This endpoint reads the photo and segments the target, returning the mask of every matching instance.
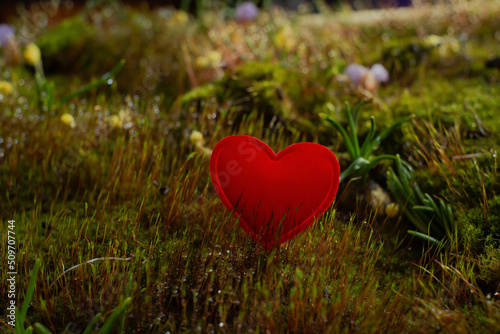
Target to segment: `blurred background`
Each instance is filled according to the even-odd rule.
[[[255,0],[254,2],[260,7],[264,7],[274,5],[293,10],[300,9],[301,5],[311,8],[314,11],[319,11],[321,7],[327,6],[336,9],[350,9],[354,10],[375,9],[414,6],[420,6],[428,4],[449,4],[465,1],[435,0]],[[0,2],[0,22],[7,22],[14,16],[19,14],[20,10],[34,6],[44,6],[49,8],[55,6],[62,7],[63,11],[59,10],[59,15],[69,15],[77,11],[86,5],[97,5],[111,2],[102,0],[80,1],[72,1],[56,0],[42,1],[27,0],[23,1],[4,1]],[[145,1],[123,0],[112,1],[125,5],[138,7],[141,6],[156,7],[169,6],[181,9],[186,9],[192,13],[196,13],[199,7],[208,8],[214,8],[233,7],[242,1],[194,0],[153,0]]]

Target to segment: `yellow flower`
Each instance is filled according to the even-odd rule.
[[[175,25],[182,25],[182,26],[188,23],[189,19],[189,17],[187,13],[181,10],[177,10],[171,17],[170,19],[174,26]]]
[[[204,69],[210,67],[210,60],[205,56],[200,56],[196,58],[195,63],[196,68]]]
[[[437,55],[441,58],[448,59],[454,56],[460,52],[460,44],[458,40],[452,37],[443,37],[435,35],[431,35],[423,39],[424,46],[437,48]]]
[[[212,64],[219,64],[222,60],[222,56],[219,51],[214,50],[212,50],[208,52],[208,57],[210,60]]]
[[[125,109],[121,109],[118,115],[120,120],[122,124],[127,123],[132,121],[132,118],[129,111]]]
[[[191,134],[189,138],[190,142],[195,146],[195,150],[203,154],[206,158],[210,158],[212,154],[212,149],[205,147],[204,146],[204,142],[203,135],[200,131],[194,130]]]
[[[195,61],[195,66],[200,69],[215,68],[217,68],[220,63],[222,60],[222,56],[219,51],[212,50],[210,51],[209,51],[207,55],[197,57]]]
[[[60,118],[61,122],[72,128],[74,128],[76,127],[76,123],[74,118],[71,114],[67,113],[64,113]]]
[[[118,129],[123,127],[123,124],[121,119],[118,115],[114,114],[115,115],[110,115],[107,119],[107,121],[108,125],[112,128]]]
[[[279,30],[275,37],[275,40],[278,47],[283,49],[286,51],[292,51],[297,45],[296,34],[293,30],[289,25],[285,25],[282,29]]]
[[[25,61],[29,64],[33,66],[35,66],[41,62],[41,52],[39,48],[36,44],[32,43],[31,43],[26,46],[26,47],[23,54],[24,56]]]
[[[202,152],[205,156],[206,157],[210,158],[212,154],[212,152],[213,150],[209,148],[205,147],[199,147],[198,150]]]
[[[190,138],[189,137],[191,143],[196,146],[202,147],[203,145],[203,134],[200,132],[195,130],[191,133]]]
[[[386,205],[385,210],[386,215],[391,218],[395,217],[399,214],[400,210],[400,208],[398,204],[394,203],[389,203],[391,204]]]
[[[424,46],[433,47],[438,46],[442,41],[442,37],[435,35],[429,35],[423,39],[423,42]]]
[[[12,84],[6,81],[0,81],[0,94],[2,95],[6,95],[10,94],[13,90],[13,88]]]
[[[454,39],[448,39],[446,42],[439,46],[438,51],[439,54],[441,58],[447,59],[451,58],[460,52],[460,45],[458,41]]]

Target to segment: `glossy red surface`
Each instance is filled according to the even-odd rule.
[[[214,148],[210,164],[212,182],[220,198],[228,210],[233,210],[242,227],[255,241],[261,243],[266,250],[285,242],[296,236],[323,214],[333,201],[338,189],[340,172],[339,164],[334,154],[324,146],[314,143],[302,143],[294,144],[275,154],[271,148],[258,139],[243,135],[234,135],[222,139]]]

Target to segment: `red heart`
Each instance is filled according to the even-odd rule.
[[[339,186],[340,167],[334,154],[324,146],[314,143],[302,143],[294,144],[275,154],[271,148],[258,139],[243,135],[234,135],[222,139],[215,147],[212,154],[210,164],[211,178],[218,195],[227,209],[234,211],[242,227],[255,241],[261,243],[266,250],[285,242],[298,234],[320,217],[333,201]]]

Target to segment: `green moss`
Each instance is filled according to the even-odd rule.
[[[43,34],[37,42],[42,52],[43,57],[51,59],[52,58],[62,59],[65,57],[73,57],[78,54],[86,51],[85,49],[90,39],[94,38],[97,32],[93,25],[86,20],[83,16],[78,15],[71,18],[66,19],[48,31]]]
[[[463,239],[463,243],[465,248],[477,254],[483,253],[484,247],[485,234],[484,231],[484,218],[482,210],[479,208],[473,208],[465,214],[458,215],[457,223],[459,228],[459,232]]]
[[[492,245],[486,247],[485,255],[481,255],[479,263],[480,272],[478,276],[480,280],[484,281],[487,286],[492,292],[496,292],[500,286],[500,247],[495,247]]]
[[[490,227],[493,239],[500,239],[500,195],[498,195],[488,201],[488,205],[487,209],[488,211],[488,215],[487,220],[488,224],[491,228]]]
[[[180,98],[180,101],[181,105],[185,105],[189,103],[190,102],[195,102],[201,100],[207,100],[213,97],[215,97],[216,93],[216,89],[215,85],[211,84],[206,85],[194,88],[185,94]]]
[[[460,234],[463,239],[465,248],[477,254],[481,254],[492,247],[498,247],[500,244],[500,199],[498,195],[488,201],[487,205],[475,206],[462,212],[457,214],[458,218],[457,222],[459,227]]]

